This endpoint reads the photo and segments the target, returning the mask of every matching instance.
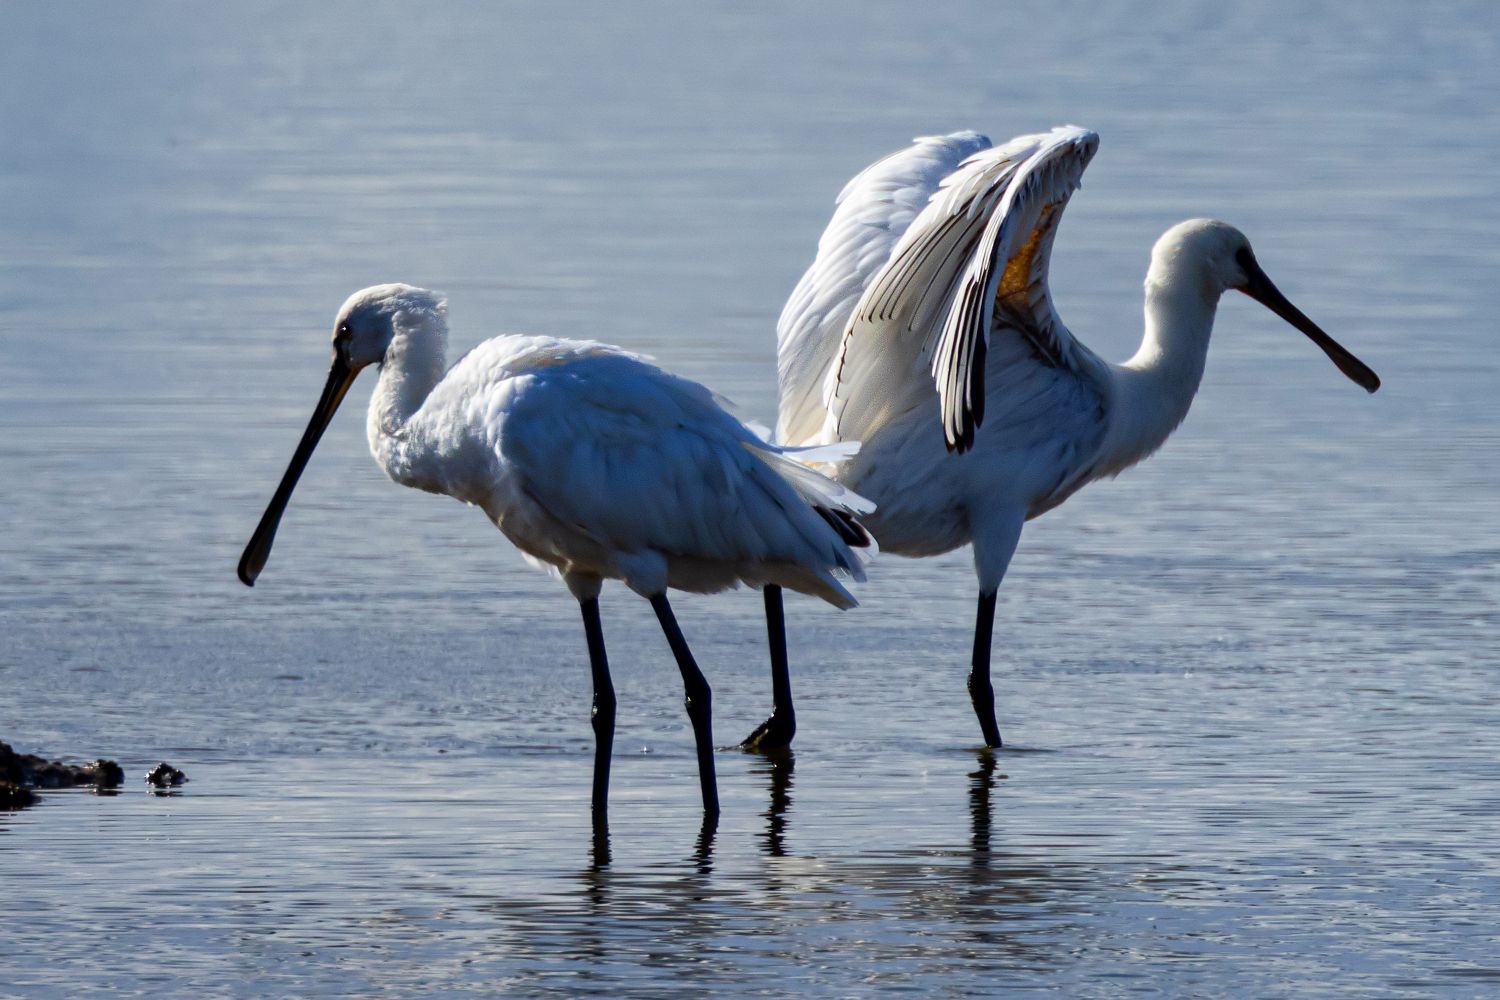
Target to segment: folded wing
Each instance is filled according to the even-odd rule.
[[[868,536],[856,519],[874,505],[795,460],[789,449],[766,444],[723,409],[705,387],[670,374],[632,355],[602,351],[554,364],[537,364],[515,379],[514,397],[498,447],[511,475],[551,518],[608,551],[653,550],[663,555],[747,567],[763,563],[799,565],[826,584],[829,594],[853,601],[832,576],[840,572],[861,580]]]

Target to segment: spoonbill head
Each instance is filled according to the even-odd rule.
[[[288,467],[239,562],[236,574],[244,585],[253,587],[267,561],[279,526],[296,485],[323,434],[358,374],[365,368],[384,361],[399,328],[419,325],[437,345],[436,356],[441,358],[446,345],[446,301],[429,291],[401,283],[375,285],[352,294],[338,311],[332,334],[332,358],[325,386]]]
[[[1313,322],[1279,290],[1258,262],[1247,236],[1230,224],[1212,219],[1194,219],[1181,222],[1167,230],[1155,244],[1146,282],[1147,292],[1177,288],[1191,289],[1197,283],[1206,302],[1216,303],[1224,291],[1237,290],[1257,301],[1310,338],[1348,378],[1372,394],[1381,386],[1377,374]],[[1209,325],[1194,326],[1206,339],[1213,328]]]
[[[357,371],[369,365],[384,362],[399,332],[419,330],[428,341],[446,349],[446,301],[434,292],[406,284],[390,283],[370,287],[353,293],[340,308],[334,322],[333,343],[335,352],[341,352],[349,366]]]
[[[446,369],[447,301],[432,292],[404,284],[385,284],[358,291],[343,304],[335,320],[328,378],[301,440],[238,565],[239,579],[252,586],[264,569],[288,501],[321,436],[359,372],[373,365],[380,369],[366,420],[370,446],[378,463],[394,481],[476,505],[530,561],[559,573],[580,603],[594,683],[595,770],[593,801],[595,822],[604,825],[615,706],[597,601],[604,579],[618,579],[650,601],[680,669],[696,743],[705,816],[711,822],[718,814],[711,736],[711,692],[673,615],[665,590],[718,591],[744,583],[765,589],[768,610],[784,585],[847,608],[856,602],[837,576],[862,579],[863,549],[874,547],[858,519],[874,505],[803,463],[840,460],[854,448],[797,449],[768,444],[721,408],[710,391],[608,344],[508,335],[485,341]],[[772,632],[772,658],[785,660],[784,637]]]

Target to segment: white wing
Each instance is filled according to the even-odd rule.
[[[990,146],[990,141],[979,133],[965,131],[946,136],[925,137],[866,168],[842,189],[831,221],[820,238],[817,255],[786,303],[778,324],[778,440],[789,444],[814,441],[824,427],[823,383],[853,311],[869,283],[888,261],[892,250],[944,179],[967,157]]]
[[[1097,360],[1072,338],[1052,307],[1047,280],[1051,247],[1058,221],[1099,141],[1096,133],[1069,125],[1047,133],[1019,137],[999,147],[973,154],[948,176],[891,252],[889,260],[864,290],[828,371],[823,400],[828,418],[824,433],[836,439],[848,432],[850,422],[868,429],[899,389],[926,368],[936,385],[945,440],[950,450],[967,451],[984,416],[987,351],[992,337],[1006,335],[1024,342],[1032,360],[1091,378]]]

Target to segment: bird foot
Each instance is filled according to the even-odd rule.
[[[789,748],[795,734],[795,721],[781,718],[774,713],[741,742],[740,747],[747,752],[767,754]]]

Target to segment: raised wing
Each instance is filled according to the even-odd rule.
[[[786,303],[778,324],[778,441],[797,444],[814,441],[824,428],[823,383],[856,305],[914,219],[923,211],[942,180],[968,157],[990,146],[990,140],[976,132],[966,131],[944,136],[925,137],[873,164],[849,181],[838,196],[836,210],[820,239],[817,255]]]
[[[914,378],[919,367],[926,368],[936,385],[945,440],[950,451],[967,451],[984,416],[986,359],[990,338],[1003,332],[1024,339],[1034,360],[1052,368],[1081,369],[1086,350],[1075,342],[1052,307],[1047,279],[1051,248],[1058,221],[1099,141],[1096,133],[1069,125],[1041,134],[1018,137],[1000,147],[972,154],[947,177],[892,251],[888,262],[867,286],[845,330],[838,353],[829,368],[823,395],[831,437],[841,437],[850,410],[880,405],[894,378]]]

